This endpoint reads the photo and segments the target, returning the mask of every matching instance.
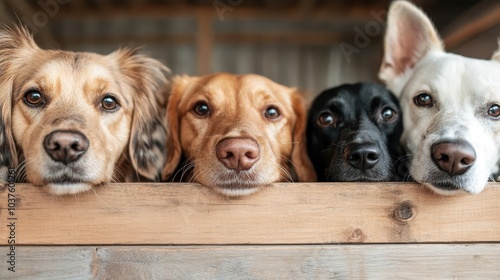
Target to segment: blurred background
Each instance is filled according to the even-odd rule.
[[[377,74],[382,56],[382,40],[385,28],[385,20],[390,0],[287,0],[42,0],[0,0],[0,21],[4,23],[21,22],[30,29],[39,45],[45,48],[58,48],[76,51],[88,51],[106,54],[122,46],[143,46],[142,51],[160,60],[172,69],[173,73],[197,75],[215,72],[256,73],[267,76],[280,83],[307,91],[309,99],[325,88],[343,83],[363,80],[378,81]],[[497,47],[497,39],[500,35],[500,0],[413,0],[431,17],[450,51],[469,56],[488,59]]]

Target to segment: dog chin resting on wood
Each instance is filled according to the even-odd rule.
[[[92,53],[80,53],[57,50],[44,50],[39,48],[27,30],[23,27],[5,28],[0,33],[0,152],[0,181],[5,184],[11,171],[16,174],[16,182],[26,182],[45,187],[54,194],[72,194],[86,191],[96,186],[115,181],[158,180],[165,161],[165,142],[166,134],[158,110],[162,98],[159,90],[167,81],[165,74],[168,69],[159,62],[128,49],[122,49],[105,56]]]
[[[325,90],[316,97],[309,110],[307,130],[307,146],[309,155],[314,165],[319,181],[388,181],[401,180],[405,174],[402,148],[399,142],[401,134],[403,130],[401,113],[397,98],[381,85],[365,82],[366,83],[346,84]]]
[[[395,1],[390,5],[385,42],[385,53],[379,76],[399,98],[403,113],[404,127],[402,142],[411,157],[410,173],[413,178],[438,193],[447,195],[465,191],[473,194],[481,192],[487,184],[488,179],[495,179],[498,175],[500,160],[500,50],[496,51],[490,60],[473,59],[446,52],[432,23],[422,11],[408,1]]]
[[[302,99],[295,89],[278,84],[262,76],[256,75],[236,75],[225,73],[218,73],[205,76],[179,76],[174,78],[172,89],[167,108],[167,123],[170,131],[167,146],[169,158],[163,173],[163,179],[193,181],[205,185],[226,196],[236,196],[249,195],[268,185],[278,181],[293,181],[295,172],[300,181],[314,181],[316,177],[307,155],[305,144],[305,133],[306,111]]]

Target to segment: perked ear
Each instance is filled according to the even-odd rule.
[[[133,91],[133,98],[134,106],[129,143],[129,157],[133,167],[140,175],[150,180],[156,181],[160,181],[162,169],[166,160],[167,155],[165,151],[166,131],[160,115],[159,103],[165,98],[161,96],[165,94],[163,88],[169,83],[166,75],[170,70],[160,62],[144,55],[138,54],[136,50],[128,49],[121,49],[111,54],[118,62],[119,68],[126,78],[126,81]]]
[[[16,72],[15,68],[19,66],[26,58],[32,55],[35,51],[39,49],[28,30],[23,27],[15,27],[11,28],[4,26],[0,33],[0,182],[4,184],[9,181],[9,176],[15,175],[11,171],[18,167],[18,155],[12,132],[12,119],[11,115],[12,107],[12,90],[13,80]]]
[[[384,57],[378,77],[388,85],[391,85],[394,79],[405,73],[408,69],[412,69],[430,50],[443,51],[445,50],[437,32],[429,18],[417,7],[407,1],[394,1],[391,5],[389,9],[387,21],[387,28],[384,41]]]
[[[171,92],[167,105],[166,116],[167,130],[168,130],[166,143],[168,158],[162,172],[162,180],[166,181],[171,177],[179,165],[182,155],[182,146],[180,140],[180,115],[179,104],[189,84],[193,83],[198,78],[184,75],[173,78]]]
[[[291,161],[300,182],[313,182],[317,180],[316,172],[309,158],[307,153],[306,136],[307,114],[303,99],[295,90],[291,95],[293,109],[295,110],[296,120],[293,129],[293,145],[291,159]]]
[[[498,40],[499,47],[494,53],[492,57],[492,60],[495,60],[500,62],[500,37]]]

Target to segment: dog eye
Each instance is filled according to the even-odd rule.
[[[209,114],[210,112],[209,106],[204,102],[200,102],[196,104],[193,110],[194,110],[195,113],[200,116],[205,116]]]
[[[44,105],[45,104],[45,100],[43,96],[40,92],[36,91],[32,90],[34,91],[28,91],[25,95],[23,99],[24,103],[32,107],[39,107]]]
[[[114,97],[110,96],[105,96],[102,100],[101,102],[101,106],[104,110],[109,111],[113,111],[118,109],[119,107],[119,105],[117,101]]]
[[[423,93],[421,94],[420,94],[414,98],[414,102],[417,106],[424,107],[431,107],[433,106],[433,102],[432,98],[429,94]]]
[[[496,104],[493,104],[488,110],[488,115],[494,118],[499,118],[500,116],[500,105]]]
[[[382,119],[386,122],[391,122],[395,120],[397,116],[397,114],[393,109],[386,107],[388,108],[384,108],[381,112],[381,115]]]
[[[320,115],[317,121],[317,123],[321,126],[325,127],[332,126],[332,124],[335,128],[336,124],[336,121],[334,117],[331,113],[324,113]]]
[[[267,108],[264,114],[267,119],[276,119],[280,116],[280,112],[279,111],[276,107],[272,106],[271,106]]]

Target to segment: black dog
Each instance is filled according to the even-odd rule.
[[[403,127],[400,108],[397,98],[381,85],[367,83],[346,84],[323,91],[314,101],[309,111],[307,133],[307,142],[308,152],[316,171],[319,181],[389,181],[400,180],[404,174],[403,150],[399,142]]]

